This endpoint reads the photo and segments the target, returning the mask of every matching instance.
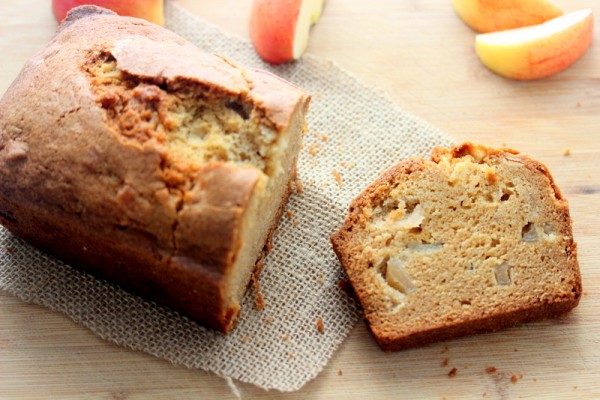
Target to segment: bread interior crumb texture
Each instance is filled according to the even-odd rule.
[[[509,310],[522,307],[523,303],[552,302],[552,296],[573,296],[573,293],[560,293],[560,287],[578,287],[576,270],[563,267],[573,252],[570,230],[566,230],[568,213],[555,205],[563,200],[557,188],[549,184],[546,175],[524,166],[524,159],[512,154],[501,157],[478,154],[475,147],[471,153],[456,158],[441,154],[435,162],[430,161],[406,174],[401,174],[394,183],[380,188],[375,201],[363,207],[360,228],[353,231],[353,245],[362,248],[353,255],[373,278],[360,289],[369,300],[365,312],[383,324],[378,329],[386,329],[384,321],[395,321],[394,328],[408,335],[416,326],[421,332],[445,324],[483,317],[500,309]]]
[[[242,221],[239,236],[246,239],[242,244],[224,292],[234,294],[227,300],[229,308],[238,309],[256,262],[262,253],[264,244],[281,203],[281,199],[287,197],[289,180],[294,175],[295,159],[301,138],[287,132],[302,132],[302,127],[291,126],[288,130],[278,131],[262,110],[242,96],[233,96],[197,82],[181,79],[176,79],[166,82],[135,76],[119,69],[117,60],[109,53],[100,53],[93,56],[87,68],[97,100],[105,111],[108,122],[115,132],[119,133],[123,141],[141,145],[148,141],[156,141],[167,146],[168,152],[163,161],[165,173],[170,176],[169,184],[172,193],[178,193],[182,201],[192,182],[177,177],[200,165],[213,162],[226,163],[242,168],[255,168],[261,173]]]

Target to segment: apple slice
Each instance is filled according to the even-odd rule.
[[[476,52],[483,64],[491,70],[505,77],[522,80],[530,80],[548,77],[565,69],[581,57],[590,46],[593,34],[593,15],[591,9],[583,9],[548,21],[539,25],[491,33],[480,34],[476,36]]]
[[[539,24],[549,20],[563,15],[563,11],[548,0],[452,0],[452,4],[459,17],[470,27],[476,31],[484,33],[517,28]]]
[[[119,0],[52,0],[52,7],[55,18],[59,23],[65,18],[68,11],[75,7],[83,5],[95,5],[112,10],[118,14],[124,16],[130,16],[145,19],[150,22],[161,25],[164,25],[164,7],[163,0],[131,0],[127,1]]]
[[[311,26],[317,22],[321,15],[325,0],[254,0],[250,17],[250,35],[253,45],[260,56],[266,61],[273,64],[278,64],[297,59],[303,54],[307,46]]]

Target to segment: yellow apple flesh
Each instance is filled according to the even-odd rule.
[[[311,27],[320,17],[325,0],[254,0],[250,17],[250,35],[253,45],[260,56],[266,61],[273,64],[278,64],[297,59],[303,54],[307,46]]]
[[[567,68],[581,57],[590,46],[593,35],[593,15],[591,9],[584,9],[548,21],[539,25],[491,33],[480,34],[476,36],[476,52],[483,64],[491,70],[502,76],[514,79],[525,80],[541,79],[555,74]]]
[[[452,4],[459,17],[469,26],[476,31],[484,33],[510,29],[540,24],[546,21],[563,15],[562,10],[548,0],[452,0]]]
[[[156,24],[164,25],[164,7],[163,0],[131,0],[127,1],[121,0],[52,0],[52,7],[55,18],[59,23],[65,18],[68,11],[75,7],[83,5],[95,5],[112,10],[118,14],[124,16],[130,16],[144,19]]]

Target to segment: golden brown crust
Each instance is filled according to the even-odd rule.
[[[260,169],[216,161],[200,164],[191,163],[172,154],[163,137],[157,134],[138,140],[136,136],[125,136],[108,122],[104,93],[95,87],[89,73],[90,63],[100,54],[110,54],[121,73],[163,88],[197,85],[211,96],[239,99],[263,113],[270,128],[280,135],[307,111],[309,97],[293,86],[266,73],[245,71],[219,56],[204,53],[177,35],[139,19],[121,17],[97,7],[85,6],[71,12],[49,44],[28,62],[0,103],[0,222],[14,233],[74,264],[175,309],[211,327],[225,331],[231,330],[238,310],[226,307],[225,282],[245,238],[240,235],[241,224],[263,173]]]
[[[331,236],[333,248],[346,272],[364,311],[369,327],[383,351],[394,351],[472,333],[494,330],[537,319],[554,317],[570,310],[578,304],[582,290],[576,251],[567,204],[545,165],[512,149],[494,149],[467,143],[449,149],[437,148],[432,151],[432,161],[416,158],[408,159],[388,169],[361,193],[350,205],[349,213],[342,227]],[[464,163],[481,164],[485,170],[477,186],[482,185],[495,190],[506,182],[507,176],[500,165],[505,162],[517,169],[521,168],[536,189],[530,194],[523,189],[518,195],[526,199],[521,202],[523,209],[511,211],[512,218],[537,218],[551,221],[556,230],[548,233],[549,242],[556,243],[542,246],[540,237],[533,238],[543,261],[539,265],[548,265],[548,258],[553,257],[557,267],[551,271],[537,270],[536,262],[529,256],[510,255],[511,250],[519,248],[510,238],[496,237],[494,232],[501,231],[500,225],[494,230],[477,223],[469,235],[485,250],[479,253],[471,252],[467,260],[459,250],[462,245],[452,242],[451,236],[445,236],[432,221],[443,218],[446,224],[453,224],[454,233],[468,228],[470,220],[459,221],[447,216],[429,216],[425,202],[430,201],[445,205],[451,210],[464,204],[451,196],[447,199],[423,196],[421,203],[424,214],[422,223],[416,229],[430,232],[433,239],[416,246],[438,246],[443,255],[439,258],[429,255],[421,268],[428,268],[446,278],[434,284],[419,282],[414,293],[408,292],[397,297],[406,303],[391,311],[389,306],[392,289],[383,284],[375,279],[376,260],[364,255],[377,249],[377,240],[385,236],[385,232],[375,226],[373,221],[385,214],[381,209],[393,196],[405,198],[415,194],[410,185],[411,180],[428,181],[431,190],[453,186],[460,187],[461,183],[448,180]],[[483,264],[495,256],[504,263],[519,260],[513,267],[516,271],[501,278],[496,288],[466,277],[472,269],[479,274],[495,268],[462,268],[461,263]],[[500,203],[508,200],[503,198],[485,203],[484,209],[491,214],[505,206]],[[493,224],[514,223],[495,219],[480,215],[478,219],[488,221]],[[531,201],[545,205],[538,212],[526,205]],[[418,282],[422,270],[408,269]],[[393,247],[398,237],[393,237],[384,242]],[[408,246],[414,246],[414,239],[422,234],[416,233]],[[441,297],[435,290],[443,291],[448,298]],[[469,215],[469,205],[460,216]],[[547,283],[558,277],[562,277],[558,283]],[[461,300],[461,293],[473,296]],[[472,238],[465,235],[461,240],[468,242]],[[449,281],[455,280],[460,284],[453,286]],[[540,227],[537,234],[545,235]],[[460,193],[460,189],[446,193]],[[428,307],[434,311],[426,315]],[[480,259],[472,256],[482,253]],[[445,209],[436,205],[438,211]],[[505,245],[506,250],[498,251]]]

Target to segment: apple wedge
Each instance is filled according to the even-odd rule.
[[[583,9],[548,21],[539,25],[491,33],[480,34],[476,36],[476,53],[485,66],[499,75],[509,78],[521,80],[531,80],[544,78],[564,70],[580,58],[590,46],[593,34],[593,15],[591,9]]]
[[[454,9],[460,18],[471,28],[478,32],[484,33],[517,28],[540,24],[546,21],[563,15],[563,11],[551,2],[547,0],[452,0],[452,4]]]
[[[254,0],[251,11],[250,22],[250,37],[257,52],[265,61],[274,64],[278,64],[297,59],[303,54],[307,47],[311,26],[317,22],[321,15],[325,0]]]
[[[88,4],[95,5],[112,10],[120,15],[141,18],[153,23],[160,25],[164,25],[164,0],[131,0],[127,1],[119,0],[52,0],[52,7],[55,18],[59,23],[65,18],[68,11],[75,7]]]

